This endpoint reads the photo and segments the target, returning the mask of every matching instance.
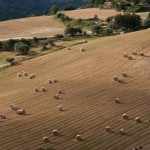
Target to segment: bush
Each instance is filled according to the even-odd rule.
[[[86,36],[87,34],[86,30],[85,32],[84,30],[83,35]]]
[[[112,34],[113,32],[114,31],[110,28],[104,28],[102,31],[103,35],[108,36]]]
[[[30,41],[24,38],[22,38],[22,40],[21,38],[19,42],[21,42],[29,46],[31,46],[31,45]]]
[[[113,19],[114,17],[112,15],[111,17],[107,17],[106,20],[109,24]]]
[[[32,39],[33,43],[38,43],[39,41],[39,39],[37,37],[33,37],[33,41]]]
[[[143,23],[143,28],[146,28],[144,29],[150,28],[150,18],[147,18]]]
[[[50,10],[50,15],[55,15],[58,11],[59,10],[57,6],[55,6],[55,5],[51,7]]]
[[[6,58],[6,61],[12,65],[14,64],[15,59],[13,58]]]
[[[60,39],[64,37],[62,34],[56,34],[55,37],[56,39]]]
[[[101,26],[97,25],[93,25],[91,28],[92,33],[93,35],[96,34],[96,35],[100,34],[101,28]]]
[[[150,13],[149,13],[147,18],[150,18]]]
[[[67,27],[64,32],[64,35],[67,35],[65,36],[69,35],[73,37],[75,35],[80,34],[81,36],[82,32],[82,29],[81,28]]]
[[[127,4],[124,2],[120,2],[116,1],[115,3],[115,7],[117,11],[119,11],[123,10],[123,11],[127,10]]]
[[[16,42],[17,44],[18,40],[13,39],[9,39],[6,43],[7,43],[7,45],[9,48],[13,48]]]
[[[23,43],[23,42],[19,42],[15,44],[14,47],[15,51],[19,53],[17,54],[26,55],[27,55],[29,51],[29,45]]]
[[[141,25],[141,19],[139,15],[127,13],[125,14],[119,14],[115,16],[115,22],[120,28],[123,27],[127,28],[129,30],[134,30]]]
[[[2,47],[2,42],[0,40],[0,50]]]

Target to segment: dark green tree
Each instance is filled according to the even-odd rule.
[[[15,59],[13,58],[6,58],[6,61],[12,65],[14,64]]]
[[[101,26],[97,25],[93,25],[91,28],[92,34],[95,35],[93,34],[99,35],[101,30]]]
[[[29,51],[30,48],[29,45],[23,43],[23,42],[19,42],[15,44],[14,47],[15,51],[19,53],[17,54],[26,55],[27,55]]]
[[[55,5],[51,7],[50,10],[50,15],[55,15],[58,11],[59,10],[57,6],[55,6]]]
[[[148,18],[143,22],[143,26],[145,29],[150,28],[150,18]]]
[[[141,26],[141,17],[139,15],[127,13],[125,14],[119,14],[115,16],[115,24],[117,24],[121,29],[121,27],[125,27],[129,30],[134,30],[138,27]]]
[[[132,1],[134,5],[138,5],[140,1],[141,0],[132,0]]]
[[[64,32],[64,35],[67,35],[65,36],[69,35],[73,37],[74,36],[78,34],[82,34],[82,29],[81,28],[67,27]]]

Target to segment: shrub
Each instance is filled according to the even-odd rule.
[[[40,40],[36,37],[33,37],[33,41],[34,43],[38,43],[39,41]]]
[[[2,47],[2,42],[0,40],[0,50]]]
[[[56,7],[55,5],[50,8],[50,13],[51,15],[55,15],[58,11],[59,10],[57,6]]]
[[[7,43],[9,45],[7,45],[9,48],[13,48],[16,42],[17,44],[18,40],[10,39],[9,39]]]
[[[19,42],[21,42],[29,46],[31,46],[31,43],[29,42],[30,41],[24,38],[23,38],[19,40],[21,41]]]
[[[101,26],[97,25],[93,25],[91,28],[92,33],[93,35],[96,34],[96,35],[100,34]]]
[[[107,17],[106,20],[109,24],[113,19],[114,17],[112,15],[111,17]]]
[[[19,53],[17,54],[26,55],[27,55],[29,51],[29,45],[23,43],[23,42],[19,42],[15,44],[14,47],[15,51]]]
[[[143,28],[146,28],[144,29],[150,28],[150,18],[147,18],[143,23]]]
[[[104,34],[102,35],[107,35],[108,36],[112,34],[113,32],[114,31],[110,28],[104,28],[102,32]]]
[[[83,35],[86,36],[87,34],[86,30],[85,32],[84,30]]]
[[[62,34],[56,34],[55,37],[56,39],[60,39],[64,37]]]
[[[59,12],[57,12],[56,17],[59,18],[63,15],[65,15]]]
[[[148,15],[148,18],[150,18],[150,12]]]
[[[12,65],[14,64],[14,60],[16,59],[13,58],[6,58],[6,61]]]
[[[73,37],[74,35],[81,34],[82,33],[82,29],[81,28],[67,27],[64,32],[64,33],[66,36],[69,35]]]
[[[127,13],[125,14],[119,14],[115,16],[115,22],[121,29],[121,27],[125,27],[129,30],[134,30],[139,26],[141,25],[141,17],[139,15]]]

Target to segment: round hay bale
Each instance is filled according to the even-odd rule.
[[[11,104],[10,107],[10,108],[15,111],[19,108],[14,104]]]
[[[118,78],[117,82],[118,80],[118,83],[123,83],[123,81],[124,83],[123,78],[119,77],[121,78]]]
[[[17,73],[17,77],[21,77],[22,76],[21,73]]]
[[[118,81],[118,77],[116,75],[114,78],[114,81]]]
[[[142,56],[146,56],[144,54],[144,52],[140,52],[141,57]]]
[[[58,94],[62,94],[62,90],[60,89],[57,90]]]
[[[84,52],[85,49],[82,47],[80,48],[80,52]]]
[[[129,60],[133,60],[133,59],[132,55],[129,55],[128,58]]]
[[[81,135],[77,134],[76,137],[77,142],[78,141],[82,141],[82,139]]]
[[[57,107],[59,111],[62,111],[63,110],[62,107],[63,106],[59,106]]]
[[[127,113],[125,113],[122,115],[123,119],[127,120],[128,118],[129,120]]]
[[[50,85],[52,83],[52,79],[49,79],[48,82]]]
[[[117,104],[121,103],[119,98],[116,98],[115,101],[116,105]]]
[[[126,134],[124,130],[125,129],[120,129],[119,132],[121,135],[125,135]]]
[[[123,56],[126,58],[128,57],[128,54],[126,53],[125,52]]]
[[[137,52],[135,51],[132,52],[133,55],[137,55]]]
[[[55,77],[53,80],[53,83],[59,82],[58,81]]]
[[[88,41],[87,40],[83,40],[82,43],[87,43]]]
[[[34,92],[38,92],[38,90],[39,92],[38,87],[34,87]]]
[[[30,74],[29,77],[29,79],[32,79],[36,76],[34,74]]]
[[[111,127],[110,126],[106,126],[106,132],[111,132]]]
[[[23,109],[17,109],[16,114],[21,115],[25,115],[25,110]]]
[[[44,138],[43,136],[43,140],[45,143],[49,142],[49,138],[50,137],[46,136]]]
[[[128,74],[125,72],[123,72],[122,75],[124,77],[128,77]]]
[[[142,121],[140,117],[136,117],[135,120],[137,123],[142,123]]]
[[[54,136],[58,136],[59,135],[59,131],[55,129],[56,130],[52,130],[54,131],[52,132]]]
[[[28,76],[27,72],[24,72],[23,70],[23,76]]]
[[[45,87],[41,87],[41,92],[45,92],[46,91]]]
[[[4,114],[0,114],[0,118],[2,119],[6,119],[6,115]]]
[[[59,99],[59,95],[57,94],[55,94],[54,97],[54,99]]]
[[[70,50],[71,50],[71,49],[69,45],[67,49]]]

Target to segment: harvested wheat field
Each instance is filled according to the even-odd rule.
[[[59,33],[63,33],[65,26],[59,21],[54,18],[54,16],[41,16],[39,17],[34,17],[18,19],[7,21],[0,22],[0,40],[7,40],[13,38],[13,39],[18,38],[27,38],[40,37],[53,36]]]
[[[35,150],[40,147],[53,147],[57,150],[131,150],[136,146],[143,146],[145,150],[150,149],[150,111],[149,113],[150,104],[150,29],[122,35],[103,38],[91,41],[82,45],[85,51],[81,53],[80,51],[81,45],[71,47],[71,50],[65,49],[36,58],[22,62],[22,64],[8,68],[0,73],[0,109],[2,113],[6,114],[7,119],[0,119],[0,147],[4,150]],[[9,106],[13,103],[26,111],[26,115],[17,115]],[[132,60],[123,57],[124,53],[131,55],[133,51],[144,52],[145,56],[135,55]],[[35,74],[34,78],[30,80],[27,76],[21,77],[16,76],[20,71],[24,71],[28,74]],[[119,83],[113,79],[115,75],[123,79],[124,83]],[[59,95],[59,99],[53,99],[59,88],[63,93]],[[138,124],[135,120],[136,117],[140,117],[142,122]],[[128,77],[120,77],[124,71],[128,73]],[[53,134],[54,129],[58,131],[60,135],[54,136]],[[122,115],[125,113],[128,114],[128,119],[123,119]],[[115,103],[115,98],[119,98],[120,103]],[[36,86],[40,90],[37,92],[33,91]],[[45,87],[45,92],[40,91],[41,87]],[[112,131],[106,132],[108,125]],[[62,112],[58,110],[58,106],[63,108]],[[48,83],[49,79],[53,82]],[[53,83],[56,79],[58,81]]]
[[[109,9],[103,9],[99,10],[98,8],[89,8],[87,9],[74,10],[70,11],[64,11],[65,14],[72,18],[79,19],[79,18],[84,19],[93,18],[95,14],[96,16],[97,14],[98,18],[102,19],[106,19],[107,17],[114,16],[123,12],[118,12],[112,9],[111,10]],[[147,18],[149,12],[143,12],[141,13],[135,13],[139,15],[140,15],[142,19],[146,19],[146,16]]]

